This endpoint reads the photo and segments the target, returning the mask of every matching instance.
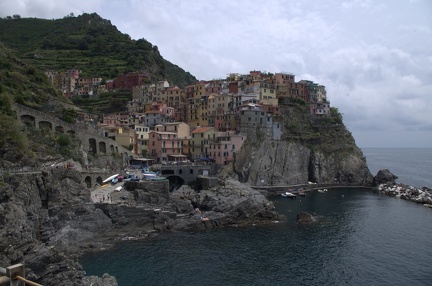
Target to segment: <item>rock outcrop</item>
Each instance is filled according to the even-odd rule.
[[[234,166],[237,174],[240,181],[253,185],[284,185],[303,184],[309,181],[320,183],[334,183],[335,181],[345,184],[370,185],[372,182],[372,177],[367,166],[365,158],[361,152],[357,147],[353,146],[351,152],[326,152],[319,149],[319,145],[316,149],[311,149],[299,143],[277,140],[264,139],[258,146],[253,144],[247,144],[236,157],[235,165]]]
[[[395,184],[395,181],[398,177],[392,173],[387,169],[382,169],[384,170],[379,170],[377,174],[373,179],[374,186],[377,186],[381,184],[392,183],[390,184]]]
[[[81,183],[81,174],[72,169],[61,169],[54,169],[50,172],[44,172],[40,175],[15,175],[3,177],[0,191],[0,259],[5,266],[23,262],[27,268],[28,278],[44,285],[79,285],[84,273],[77,259],[85,247],[85,243],[90,241],[107,228],[111,227],[111,220],[91,204],[88,205],[90,193]]]
[[[317,218],[316,214],[307,212],[302,212],[297,214],[297,218],[296,219],[297,223],[302,224],[308,224],[312,223],[317,222]]]
[[[215,187],[210,190],[203,190],[197,192],[187,186],[184,186],[174,192],[170,197],[171,202],[176,206],[177,211],[187,216],[187,220],[177,220],[170,226],[174,229],[183,230],[209,228],[231,225],[250,224],[260,224],[271,223],[275,221],[286,220],[286,217],[280,215],[276,212],[273,204],[261,193],[236,180],[230,179],[226,179],[221,186]]]

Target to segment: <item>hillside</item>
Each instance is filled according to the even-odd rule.
[[[0,43],[0,130],[1,134],[0,139],[0,168],[12,168],[20,166],[33,166],[38,164],[38,160],[42,157],[49,156],[53,158],[61,158],[62,156],[66,158],[79,157],[74,149],[77,145],[75,141],[66,134],[53,134],[42,131],[30,126],[24,126],[17,120],[15,112],[12,108],[13,101],[14,102],[48,113],[65,121],[74,122],[76,115],[75,110],[77,109],[62,95],[51,86],[45,74],[37,68],[16,57],[8,48]]]
[[[160,55],[158,48],[144,39],[133,40],[126,34],[121,33],[109,20],[102,19],[97,13],[89,14],[85,13],[79,16],[52,20],[32,18],[6,19],[0,19],[0,38],[3,43],[12,49],[24,61],[43,70],[51,69],[56,70],[64,70],[72,68],[77,68],[83,71],[82,77],[94,77],[99,76],[105,79],[110,79],[127,72],[139,70],[152,73],[156,80],[167,79],[181,87],[196,82],[196,78],[176,65],[166,60]]]

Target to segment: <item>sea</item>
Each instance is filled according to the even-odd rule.
[[[311,192],[305,198],[290,199],[277,196],[271,198],[277,210],[287,216],[287,221],[264,226],[235,227],[191,232],[167,232],[146,240],[121,242],[115,247],[107,251],[89,253],[80,258],[86,274],[102,276],[105,272],[114,275],[121,286],[132,285],[432,285],[432,210],[415,203],[379,194],[368,189],[348,189],[330,189],[327,193]],[[396,182],[418,186],[432,186],[432,149],[362,149],[373,176],[380,169],[388,169],[400,178]],[[297,225],[296,214],[303,211],[315,212],[319,218],[319,222],[307,225]]]

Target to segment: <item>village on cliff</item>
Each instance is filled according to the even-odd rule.
[[[81,78],[79,69],[72,69],[64,72],[54,71],[45,72],[51,83],[67,97],[97,98],[102,92],[131,91],[131,98],[125,111],[108,114],[103,114],[101,118],[93,117],[89,114],[83,114],[84,119],[93,122],[101,135],[111,138],[119,144],[129,148],[135,155],[149,158],[161,164],[191,160],[209,161],[222,165],[232,161],[250,132],[255,132],[258,127],[270,138],[280,141],[283,131],[283,124],[280,103],[288,104],[297,101],[308,105],[311,118],[330,118],[330,104],[327,98],[325,86],[306,80],[295,81],[295,75],[290,73],[265,73],[258,71],[252,71],[248,74],[231,73],[226,78],[199,82],[183,89],[167,81],[153,81],[151,73],[133,72],[122,75],[112,80],[103,81],[102,78]]]

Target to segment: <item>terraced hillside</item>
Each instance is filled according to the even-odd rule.
[[[181,68],[163,58],[159,53],[158,48],[144,39],[132,40],[129,35],[121,33],[110,21],[102,18],[95,13],[91,14],[85,13],[77,17],[68,17],[52,20],[32,18],[0,19],[0,41],[14,51],[16,55],[28,63],[45,70],[49,69],[62,70],[73,68],[80,68],[83,72],[83,76],[99,76],[105,79],[110,79],[127,72],[139,70],[152,73],[156,80],[161,79],[167,79],[182,87],[197,81],[195,77]]]

